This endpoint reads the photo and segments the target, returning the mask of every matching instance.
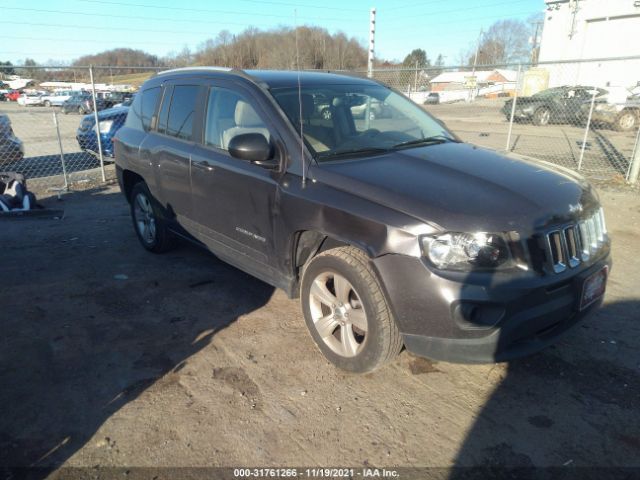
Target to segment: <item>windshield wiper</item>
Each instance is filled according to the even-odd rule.
[[[444,135],[436,135],[423,138],[415,139],[399,143],[393,146],[394,149],[421,145],[436,144],[445,143],[450,142],[459,143],[459,141],[451,137]]]
[[[344,150],[340,150],[331,152],[321,153],[317,154],[317,159],[320,160],[332,159],[340,157],[365,154],[370,154],[387,153],[390,149],[387,148],[371,147],[369,148],[352,149]]]

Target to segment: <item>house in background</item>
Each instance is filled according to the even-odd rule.
[[[492,70],[479,70],[474,72],[466,71],[444,72],[431,79],[431,91],[440,93],[441,98],[462,99],[469,97],[471,89],[473,91],[473,97],[480,96],[488,97],[507,96],[511,96],[515,92],[517,81],[517,71],[513,70],[499,69]],[[460,98],[454,98],[457,94]]]
[[[540,66],[549,72],[548,87],[563,85],[623,86],[632,89],[640,83],[640,0],[546,0],[545,16],[539,56]],[[595,59],[596,61],[566,64],[545,64],[545,62],[558,62],[572,60],[588,60]],[[603,59],[619,57],[638,57],[634,59],[607,61]]]

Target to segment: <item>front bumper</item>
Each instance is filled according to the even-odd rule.
[[[78,130],[76,137],[81,150],[89,152],[96,155],[99,150],[96,135],[93,129],[86,131]],[[114,156],[112,140],[112,136],[108,134],[101,134],[100,136],[103,155],[108,157],[112,157]]]
[[[407,349],[415,354],[438,360],[466,363],[486,363],[506,361],[534,353],[555,342],[565,332],[597,308],[601,300],[580,312],[578,306],[584,280],[590,275],[611,264],[607,249],[606,254],[589,265],[563,275],[543,276],[513,279],[495,277],[481,281],[471,275],[445,278],[432,272],[421,259],[399,255],[385,255],[374,260],[374,264],[384,282],[383,287]]]

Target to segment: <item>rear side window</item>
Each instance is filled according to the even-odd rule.
[[[193,122],[195,114],[196,101],[198,94],[199,87],[194,85],[178,85],[174,87],[168,116],[166,134],[185,140],[191,140],[193,131]]]

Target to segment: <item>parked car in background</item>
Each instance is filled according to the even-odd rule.
[[[5,94],[5,100],[8,101],[17,101],[20,96],[21,96],[21,92],[17,90],[12,90]]]
[[[343,102],[348,103],[352,116],[355,118],[365,118],[367,111],[369,111],[369,119],[372,120],[390,115],[390,111],[386,105],[374,98],[359,94],[351,94],[344,97]],[[333,116],[334,106],[329,102],[325,104],[326,99],[322,99],[320,110],[321,117],[326,120],[330,120]],[[317,101],[318,95],[313,98]]]
[[[75,94],[79,94],[82,92],[76,91],[66,90],[64,91],[59,91],[48,94],[43,97],[43,102],[44,106],[48,107],[55,106],[60,106]]]
[[[440,94],[437,92],[429,92],[424,102],[424,104],[439,104],[440,102]]]
[[[125,123],[129,107],[125,106],[121,106],[103,110],[99,112],[98,117],[100,138],[103,156],[108,157],[114,157],[113,145],[112,140],[115,134]],[[98,155],[99,149],[95,129],[95,119],[93,114],[83,117],[77,131],[76,138],[81,149],[95,155]]]
[[[61,110],[64,114],[73,113],[85,114],[93,112],[93,101],[92,94],[88,92],[84,92],[72,96],[62,104],[62,108]],[[104,100],[100,99],[96,99],[96,104],[98,111],[103,110],[105,106]]]
[[[131,92],[121,92],[115,91],[110,93],[104,97],[105,108],[111,108],[122,104],[127,100],[132,98],[134,94]]]
[[[595,88],[597,97],[605,93],[605,90],[587,86],[562,86],[544,90],[528,97],[517,97],[516,102],[516,108],[514,114],[514,120],[529,121],[538,126],[543,126],[552,123],[579,123],[581,119],[582,104],[586,101],[590,101]],[[508,99],[501,110],[509,121],[510,119],[514,99]]]
[[[594,101],[594,106],[591,117],[592,124],[599,125],[603,125],[618,131],[630,131],[636,129],[640,124],[640,94],[630,95],[630,91],[626,91],[624,95],[620,96],[612,95],[613,91]],[[584,121],[588,120],[589,112],[591,109],[591,102],[585,102],[582,106],[581,114]]]
[[[24,106],[42,106],[43,104],[42,95],[38,94],[22,94],[17,100],[17,104]]]
[[[372,80],[325,73],[282,71],[224,71],[200,67],[163,72],[145,82],[115,139],[115,162],[119,185],[129,205],[134,231],[142,247],[157,254],[172,249],[177,238],[187,238],[213,252],[217,257],[300,299],[303,318],[315,343],[330,362],[349,371],[368,372],[394,359],[404,345],[412,353],[445,361],[494,362],[529,355],[549,345],[602,304],[610,263],[610,243],[597,193],[582,177],[566,169],[532,159],[466,144],[429,113],[402,94]],[[390,110],[389,120],[354,120],[352,97],[359,95]],[[318,117],[315,100],[332,105],[331,120]],[[247,292],[238,291],[239,301]]]
[[[0,113],[0,167],[7,167],[23,159],[24,155],[24,147],[22,143],[15,135],[12,128],[10,118],[6,115]]]

